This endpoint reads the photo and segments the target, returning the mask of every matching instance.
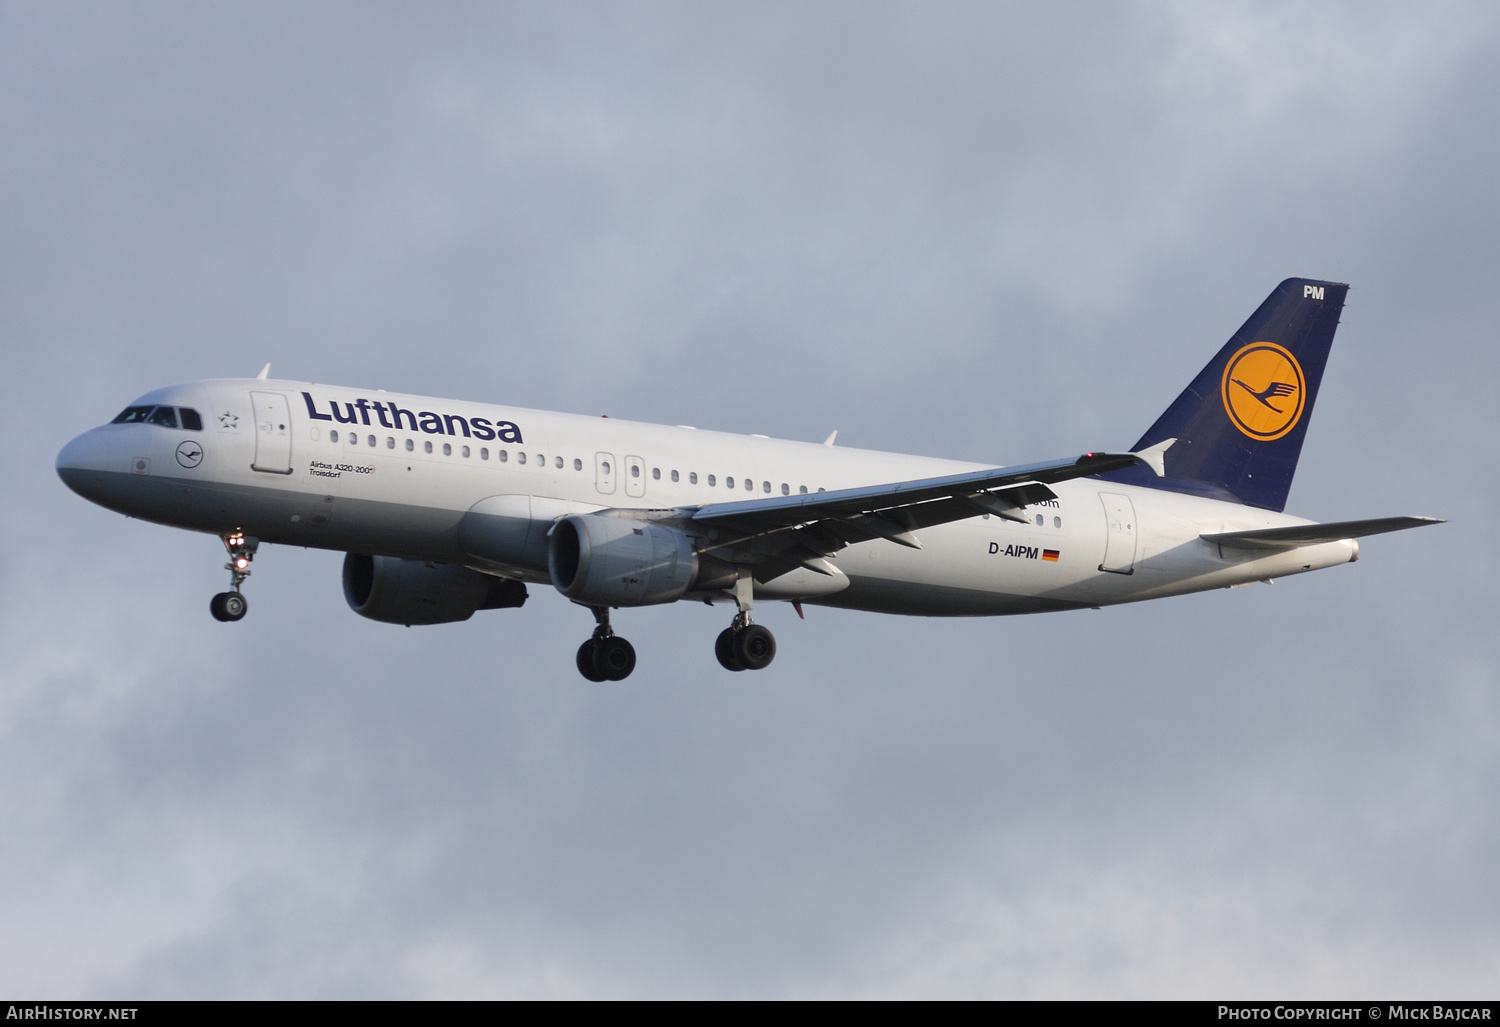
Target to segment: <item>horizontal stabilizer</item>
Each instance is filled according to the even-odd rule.
[[[1361,537],[1433,524],[1444,523],[1443,519],[1417,516],[1400,516],[1384,518],[1281,527],[1201,535],[1204,540],[1226,547],[1252,549],[1284,549]]]

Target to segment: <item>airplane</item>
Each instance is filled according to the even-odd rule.
[[[836,447],[836,432],[820,444],[271,379],[268,364],[257,378],[198,381],[159,389],[134,400],[113,421],[72,439],[56,458],[59,476],[78,495],[128,516],[220,536],[229,555],[230,590],[213,596],[210,613],[221,622],[239,621],[248,610],[242,587],[261,543],[343,550],[342,585],[347,604],[365,618],[408,626],[464,621],[480,610],[520,607],[531,585],[547,585],[593,613],[597,627],[577,651],[576,668],[588,681],[623,681],[636,666],[635,650],[611,628],[610,610],[690,600],[733,605],[733,620],[715,639],[715,656],[727,671],[763,670],[777,654],[775,636],[751,617],[756,600],[816,605],[907,615],[984,616],[1084,609],[1248,584],[1356,561],[1360,537],[1437,523],[1437,517],[1398,516],[1320,524],[1283,513],[1348,285],[1293,277],[1280,284],[1131,449],[1007,467]]]

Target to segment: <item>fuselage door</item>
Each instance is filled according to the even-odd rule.
[[[1108,572],[1131,574],[1136,553],[1137,525],[1133,504],[1129,497],[1123,494],[1103,492],[1099,494],[1105,510],[1107,529],[1105,556],[1098,569]]]
[[[608,495],[614,493],[616,488],[615,480],[616,464],[614,454],[599,452],[596,456],[596,488],[599,493]]]
[[[624,460],[625,490],[628,497],[639,498],[643,496],[646,488],[645,467],[643,459],[637,456],[626,456]]]
[[[291,454],[291,424],[288,401],[284,393],[252,392],[251,397],[255,413],[256,433],[256,450],[252,468],[258,471],[282,474],[292,473]]]

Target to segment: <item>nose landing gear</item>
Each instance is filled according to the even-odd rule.
[[[242,584],[250,575],[249,564],[253,560],[260,540],[238,532],[221,537],[231,560],[224,566],[232,575],[231,590],[213,596],[210,605],[211,614],[217,620],[223,622],[236,622],[243,618],[249,605],[240,590]]]
[[[730,671],[757,670],[763,669],[771,663],[776,653],[776,644],[773,633],[764,626],[752,623],[750,614],[753,606],[753,579],[747,569],[742,571],[734,591],[739,609],[730,627],[721,632],[715,643],[715,654],[722,667]]]
[[[594,634],[579,647],[576,660],[577,667],[582,676],[588,680],[596,682],[623,680],[630,675],[636,665],[636,656],[633,646],[626,640],[614,634],[609,622],[609,611],[607,607],[590,607],[598,623]]]

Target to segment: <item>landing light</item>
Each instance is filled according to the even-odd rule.
[[[249,562],[248,559],[240,558],[235,561],[236,565],[239,569],[243,569],[247,567]]]

